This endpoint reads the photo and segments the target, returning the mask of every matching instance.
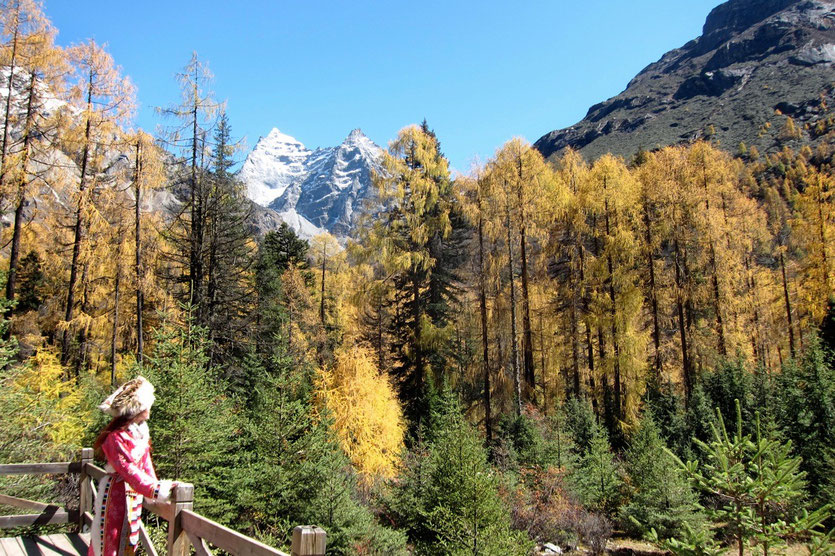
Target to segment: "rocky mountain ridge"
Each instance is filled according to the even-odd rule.
[[[246,186],[251,200],[274,211],[303,237],[309,238],[326,230],[339,237],[347,236],[355,221],[355,211],[371,193],[372,174],[381,170],[382,150],[358,129],[353,130],[340,145],[311,151],[294,138],[275,129],[260,139],[242,166],[239,177]]]
[[[638,74],[619,95],[591,107],[583,120],[568,128],[549,132],[534,144],[547,157],[557,154],[568,146],[577,149],[590,159],[608,152],[629,157],[641,148],[649,149],[706,137],[733,151],[742,141],[763,150],[776,150],[789,139],[780,135],[788,117],[793,119],[806,140],[815,142],[815,123],[827,117],[835,92],[835,0],[730,0],[713,9],[707,17],[701,36],[666,54]]]

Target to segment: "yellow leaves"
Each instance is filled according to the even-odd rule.
[[[372,481],[375,477],[390,478],[394,476],[402,448],[405,427],[400,406],[391,383],[375,366],[371,353],[364,347],[355,346],[341,349],[336,353],[333,368],[321,372],[318,387],[319,398],[327,408],[334,420],[333,427],[346,454],[366,481]]]
[[[835,181],[832,176],[813,170],[806,176],[803,191],[795,196],[795,216],[790,222],[796,233],[795,240],[806,253],[804,264],[807,278],[801,286],[801,294],[815,321],[819,322],[825,314],[827,300],[835,290],[833,286],[833,258],[835,254],[830,247],[835,236],[835,210],[833,210],[833,195],[835,195]]]
[[[135,88],[130,79],[121,75],[121,68],[116,66],[111,56],[92,39],[68,49],[77,77],[77,83],[71,92],[71,98],[78,107],[86,111],[86,118],[98,124],[124,122],[131,117],[134,109]]]
[[[48,349],[41,349],[25,364],[12,368],[4,374],[2,382],[2,408],[7,427],[14,432],[15,441],[21,443],[44,442],[63,448],[77,448],[83,436],[85,417],[80,411],[83,399],[81,389],[60,364],[56,353]]]

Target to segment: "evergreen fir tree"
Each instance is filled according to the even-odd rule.
[[[513,463],[523,467],[536,467],[545,468],[551,466],[569,472],[575,469],[577,463],[576,448],[571,434],[568,429],[564,412],[560,409],[552,416],[546,418],[531,408],[520,416],[504,415],[499,422],[499,440],[506,449]]]
[[[658,383],[652,380],[648,385],[645,397],[645,404],[659,430],[659,433],[667,446],[677,454],[683,457],[688,450],[691,440],[688,433],[683,397],[676,390],[672,382]]]
[[[370,554],[404,554],[405,539],[403,534],[377,525],[368,509],[356,502],[356,479],[330,428],[326,413],[316,418],[312,404],[313,388],[310,370],[294,364],[287,354],[285,341],[277,338],[271,357],[265,361],[249,357],[247,375],[253,379],[252,403],[246,415],[247,423],[242,441],[242,460],[235,473],[235,490],[238,496],[239,523],[248,531],[278,545],[288,545],[292,528],[301,523],[314,523],[323,527],[328,533],[328,551],[337,554],[350,554],[361,545]]]
[[[417,445],[416,452],[407,458],[402,480],[395,492],[392,505],[401,523],[405,526],[418,554],[490,554],[525,555],[531,551],[531,542],[520,532],[510,530],[510,515],[497,492],[497,479],[487,463],[487,454],[476,432],[464,419],[457,404],[450,403],[451,398],[447,396],[446,413],[438,416],[438,423],[443,425],[434,441],[427,445]]]
[[[574,397],[567,399],[564,406],[566,426],[572,437],[575,452],[580,456],[589,450],[594,435],[594,431],[597,426],[595,415],[588,401],[583,399]]]
[[[309,246],[307,241],[300,239],[286,223],[282,223],[278,230],[268,232],[259,244],[255,266],[255,284],[257,296],[256,323],[256,331],[258,339],[258,352],[263,356],[270,356],[275,338],[282,333],[282,327],[287,319],[286,297],[283,276],[286,271],[292,268],[298,269],[304,272],[308,267],[307,254]]]
[[[427,377],[438,378],[443,375],[444,346],[448,343],[451,330],[447,319],[451,280],[442,272],[434,283],[433,276],[445,241],[450,237],[452,193],[447,160],[439,154],[437,141],[417,126],[410,126],[400,131],[398,138],[390,143],[389,152],[384,154],[383,167],[375,182],[381,211],[362,241],[365,257],[384,270],[386,286],[391,289],[392,317],[387,323],[392,340],[390,350],[393,362],[389,369],[396,380],[412,436],[417,435],[422,421],[427,415]]]
[[[621,507],[619,513],[625,527],[639,537],[653,529],[663,538],[681,535],[685,524],[694,529],[700,528],[702,518],[697,509],[697,498],[690,487],[686,478],[667,449],[650,410],[644,412],[639,428],[631,440],[625,455],[625,466],[631,498],[628,504]]]
[[[818,343],[808,347],[801,361],[791,360],[785,365],[781,374],[776,377],[777,391],[781,400],[778,410],[778,422],[783,436],[792,442],[802,460],[801,468],[806,472],[811,494],[820,502],[835,502],[831,491],[822,487],[830,480],[831,451],[835,443],[835,369],[831,359]]]
[[[732,435],[728,433],[721,412],[717,410],[717,425],[712,427],[713,439],[710,443],[696,441],[707,457],[701,469],[695,461],[681,464],[699,490],[717,499],[717,507],[707,509],[708,516],[715,522],[726,527],[741,556],[747,544],[752,543],[767,555],[774,547],[785,544],[787,539],[799,536],[817,535],[822,524],[830,515],[828,506],[811,513],[798,511],[797,504],[802,499],[806,474],[800,470],[800,459],[791,455],[792,445],[790,441],[783,443],[776,439],[774,432],[761,430],[759,416],[755,416],[754,435],[744,433],[741,405],[736,402],[736,426]]]
[[[820,327],[820,340],[823,348],[827,350],[833,356],[835,356],[835,297],[830,297],[828,304],[826,315],[823,320]]]
[[[167,319],[156,333],[154,349],[140,371],[155,385],[157,401],[153,408],[153,416],[149,422],[155,450],[154,460],[160,477],[191,482],[199,488],[195,498],[198,511],[223,522],[230,522],[235,494],[230,485],[231,472],[237,463],[235,439],[241,426],[232,401],[225,394],[225,386],[216,374],[207,369],[209,344],[206,330],[194,324],[191,307],[187,306],[183,308],[187,320],[180,326]]]
[[[585,507],[595,511],[600,511],[611,515],[621,503],[623,483],[619,467],[614,458],[606,432],[601,426],[595,423],[588,449],[583,454],[578,465],[576,472],[572,474],[572,481]]]
[[[695,442],[699,441],[710,441],[715,419],[711,405],[711,400],[698,382],[693,388],[689,402],[685,413],[686,433],[687,442],[681,447],[682,459],[702,458],[704,455]]]
[[[235,365],[245,350],[247,331],[252,319],[252,305],[253,297],[251,273],[254,256],[248,229],[248,221],[251,215],[251,203],[246,199],[244,185],[232,174],[234,145],[231,141],[231,130],[225,113],[221,113],[215,130],[211,173],[205,178],[210,187],[204,202],[203,226],[205,231],[206,260],[204,265],[206,282],[205,307],[197,313],[203,316],[203,321],[198,323],[208,328],[210,341],[209,362],[210,367],[223,362],[228,378],[233,383],[239,381],[241,372]]]

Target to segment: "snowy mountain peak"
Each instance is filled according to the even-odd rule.
[[[271,144],[286,144],[299,145],[304,148],[303,144],[292,136],[283,133],[277,128],[272,128],[269,134],[264,138],[259,139],[259,143],[263,141],[267,141]]]
[[[338,236],[346,236],[354,223],[354,212],[362,207],[365,198],[373,192],[372,175],[381,169],[382,150],[358,128],[353,130],[339,146],[310,151],[295,139],[274,128],[266,138],[260,140],[243,165],[240,176],[247,186],[251,200],[274,210],[303,237],[309,237],[316,231],[326,230]]]
[[[357,129],[352,130],[346,139],[346,142],[351,141],[355,141],[360,139],[363,138],[367,139],[367,137],[365,136],[360,128],[355,128]]]
[[[296,139],[273,128],[267,136],[260,138],[253,151],[249,154],[240,171],[239,177],[246,184],[249,198],[255,202],[265,206],[282,194],[292,182],[304,173],[305,163],[312,152]]]

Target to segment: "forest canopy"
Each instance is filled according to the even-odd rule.
[[[406,126],[391,140],[373,184],[375,193],[350,241],[323,235],[303,240],[287,223],[259,237],[251,224],[254,209],[236,172],[237,143],[223,103],[211,96],[208,63],[194,54],[177,77],[182,97],[160,111],[168,123],[158,137],[131,127],[136,90],[106,50],[92,40],[65,49],[55,45],[55,29],[34,0],[13,0],[2,5],[0,197],[3,283],[0,394],[0,462],[56,461],[90,445],[105,422],[95,407],[113,387],[140,373],[155,383],[159,397],[150,425],[160,474],[198,485],[197,511],[276,546],[287,546],[293,525],[312,522],[328,530],[329,551],[344,554],[529,554],[537,543],[581,544],[597,554],[612,533],[650,539],[677,554],[713,554],[721,547],[769,549],[788,543],[807,544],[811,553],[826,553],[835,493],[835,149],[835,126],[814,129],[819,146],[763,153],[741,148],[732,153],[706,139],[637,153],[630,161],[607,154],[590,162],[569,148],[551,163],[523,139],[513,138],[467,175],[452,175],[439,138],[427,124]],[[67,493],[45,482],[1,480],[2,488],[58,500]],[[792,144],[807,131],[793,127]]]

